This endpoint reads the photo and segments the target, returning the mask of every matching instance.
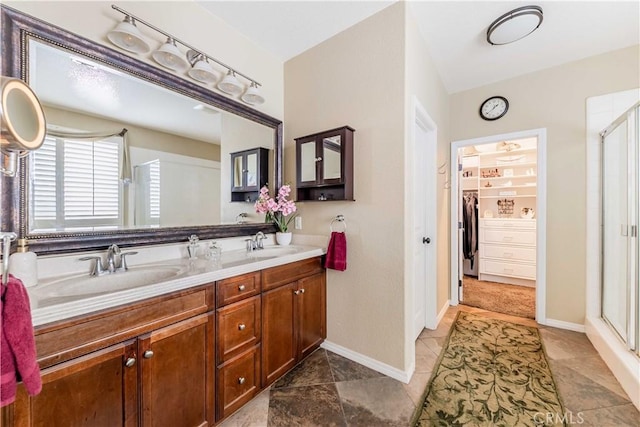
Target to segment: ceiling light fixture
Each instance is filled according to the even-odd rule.
[[[224,69],[228,70],[227,74],[217,86],[222,91],[231,95],[240,95],[246,87],[238,80],[237,76],[241,76],[251,84],[242,97],[243,101],[249,104],[262,104],[265,100],[259,93],[258,88],[261,84],[213,57],[210,56],[164,31],[132,14],[112,4],[113,9],[125,15],[125,19],[107,34],[107,38],[118,47],[133,53],[147,53],[150,49],[149,45],[143,37],[135,23],[142,24],[158,32],[166,37],[166,41],[159,49],[152,53],[152,58],[161,65],[175,71],[181,71],[191,65],[187,73],[190,77],[202,83],[212,83],[217,80],[218,76]],[[219,74],[209,61],[213,62],[223,68]],[[182,54],[177,43],[187,48],[186,54]]]
[[[543,12],[541,7],[531,5],[514,9],[497,18],[487,29],[487,42],[493,45],[502,45],[512,43],[525,37],[535,31],[541,24],[543,20]]]
[[[130,52],[139,53],[148,53],[151,47],[135,24],[135,20],[130,15],[125,15],[123,22],[121,22],[112,30],[107,34],[107,38],[114,44],[119,47]]]

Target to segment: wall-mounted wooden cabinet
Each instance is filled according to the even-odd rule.
[[[231,153],[231,201],[238,201],[253,202],[257,199],[260,188],[267,184],[269,175],[268,171],[269,155],[269,150],[265,148],[260,147],[252,149]]]
[[[353,200],[353,137],[354,129],[348,126],[347,126],[302,137],[296,139],[297,201],[305,201]]]

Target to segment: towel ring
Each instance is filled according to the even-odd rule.
[[[347,225],[345,220],[344,215],[338,215],[331,221],[330,226],[330,230],[331,232],[338,231],[333,229],[334,223],[336,223],[337,222],[342,224],[344,229],[343,230],[342,232],[346,232],[347,228]]]

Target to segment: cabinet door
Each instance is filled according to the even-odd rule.
[[[28,396],[23,386],[19,386],[13,410],[13,427],[93,427],[138,426],[138,418],[136,345],[134,340],[115,345],[79,358],[45,369],[41,373],[43,386],[40,394],[32,397]],[[132,366],[127,366],[127,358]]]
[[[259,295],[251,298],[231,304],[217,310],[216,319],[216,325],[218,333],[216,349],[216,358],[218,364],[228,360],[235,355],[259,343],[261,334],[261,300]]]
[[[245,159],[245,182],[244,189],[248,191],[259,191],[259,161],[258,150],[247,153]]]
[[[214,373],[213,347],[214,329],[213,313],[207,313],[152,332],[140,338],[139,347],[142,411],[142,427],[165,426],[169,427],[180,426],[188,427],[214,425],[213,377]]]
[[[326,286],[325,273],[321,273],[299,280],[298,285],[298,291],[301,292],[297,295],[299,326],[299,351],[301,358],[305,358],[319,346],[326,337]]]
[[[266,387],[295,365],[297,358],[296,321],[296,312],[295,305],[298,295],[294,294],[297,290],[297,284],[294,282],[263,293],[262,300],[263,321],[262,342],[262,386]]]
[[[231,154],[231,164],[232,168],[231,175],[231,187],[232,191],[244,190],[244,178],[245,174],[244,155],[240,154]]]
[[[342,140],[341,133],[336,135],[326,136],[322,138],[322,142],[320,159],[321,181],[322,184],[339,184],[343,182]]]
[[[298,181],[300,185],[313,185],[317,184],[318,176],[318,157],[315,139],[305,141],[298,141],[297,153],[298,173]]]

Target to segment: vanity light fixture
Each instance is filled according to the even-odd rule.
[[[222,81],[218,83],[217,87],[224,92],[229,94],[236,95],[240,94],[243,90],[243,87],[235,75],[235,73],[233,70],[229,69],[227,74]]]
[[[161,65],[175,71],[181,71],[190,66],[186,74],[193,79],[205,84],[215,82],[224,69],[229,70],[224,78],[218,83],[217,88],[226,93],[234,96],[239,95],[245,90],[245,86],[239,81],[237,75],[249,81],[249,87],[240,99],[248,104],[255,105],[264,103],[265,99],[259,92],[258,88],[262,85],[255,80],[243,74],[213,57],[208,55],[168,33],[113,4],[113,9],[125,15],[125,19],[107,34],[107,38],[116,46],[133,53],[147,53],[150,49],[148,44],[135,24],[142,24],[158,32],[167,38],[165,43],[151,55],[154,60]],[[177,46],[181,45],[189,50],[184,55]],[[209,61],[223,68],[219,72]]]
[[[173,70],[180,70],[186,68],[188,65],[187,60],[183,58],[182,54],[177,47],[174,38],[168,37],[166,41],[159,49],[152,53],[152,56],[155,61],[161,65]]]
[[[125,15],[125,19],[121,22],[112,30],[107,34],[107,38],[114,44],[121,48],[130,52],[139,53],[146,53],[150,51],[150,46],[140,31],[135,24],[135,20],[130,15]]]
[[[528,5],[514,9],[497,18],[487,29],[487,42],[493,45],[502,45],[512,43],[525,37],[535,31],[541,24],[543,20],[543,12],[541,7],[532,5]]]
[[[251,82],[250,86],[245,92],[242,96],[241,99],[245,102],[252,105],[258,105],[264,103],[265,99],[260,93],[258,88],[255,82]]]

